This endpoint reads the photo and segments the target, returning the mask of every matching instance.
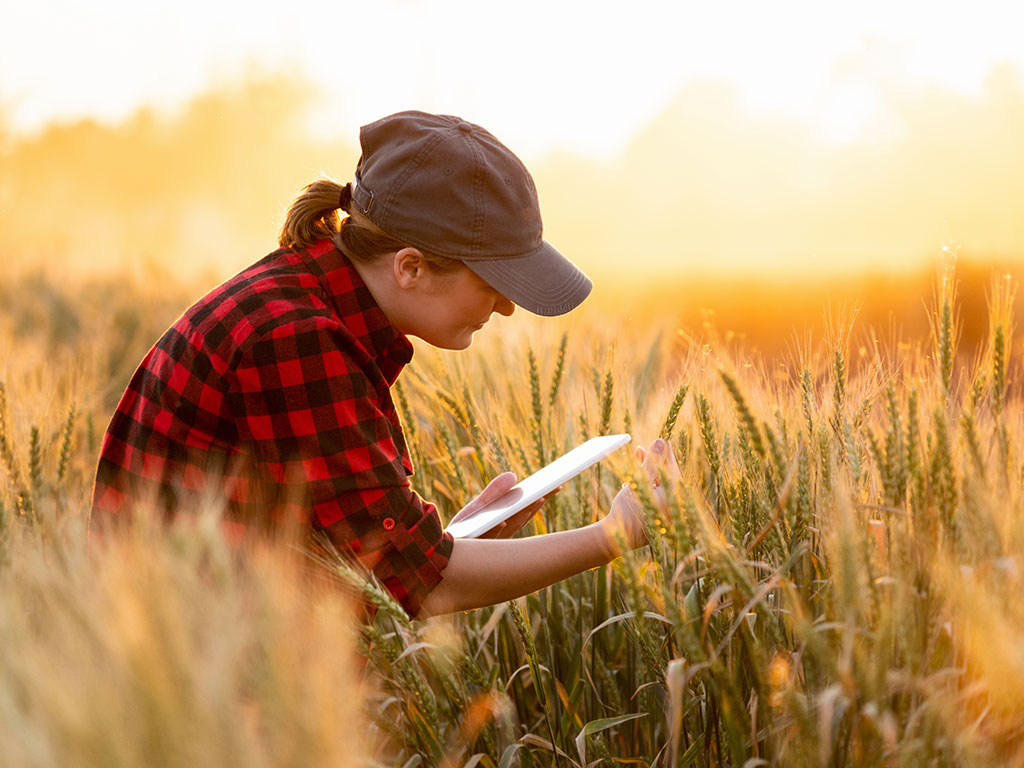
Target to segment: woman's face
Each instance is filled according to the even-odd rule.
[[[442,274],[430,270],[418,281],[412,297],[416,302],[415,310],[407,314],[406,333],[417,336],[433,346],[445,349],[460,350],[470,347],[475,332],[481,329],[494,312],[507,316],[513,315],[515,305],[467,267],[463,266],[455,272]]]

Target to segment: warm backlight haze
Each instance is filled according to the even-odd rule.
[[[705,81],[687,86],[614,157],[601,159],[564,152],[551,152],[529,162],[539,186],[548,239],[597,277],[613,275],[630,283],[714,277],[756,277],[781,282],[869,272],[906,273],[928,264],[945,244],[956,243],[967,258],[1013,264],[1024,251],[1024,159],[1018,144],[1024,132],[1024,88],[1015,66],[995,67],[976,98],[934,88],[885,92],[893,127],[885,134],[835,143],[795,119],[758,116],[745,109],[734,87]],[[253,78],[206,92],[172,116],[144,109],[116,124],[86,120],[53,126],[33,136],[8,136],[1,151],[5,171],[0,182],[0,246],[8,263],[107,272],[143,262],[155,262],[184,277],[201,270],[224,276],[272,247],[282,212],[300,187],[322,174],[349,179],[358,153],[354,136],[311,137],[306,118],[316,105],[316,90],[299,75]]]
[[[708,8],[640,0],[629,16],[571,4],[523,4],[492,20],[461,0],[390,0],[361,7],[310,2],[272,12],[223,4],[207,8],[35,5],[12,9],[0,41],[0,256],[7,275],[43,269],[53,275],[170,280],[196,294],[272,249],[283,213],[299,188],[323,174],[347,181],[358,157],[357,126],[403,107],[452,112],[486,126],[524,157],[538,182],[548,238],[596,279],[593,304],[613,304],[627,313],[657,312],[682,325],[700,324],[702,308],[713,308],[721,325],[767,345],[821,317],[825,301],[858,308],[867,322],[921,331],[936,259],[948,249],[959,254],[965,296],[983,304],[991,270],[1017,275],[1024,253],[1024,62],[1011,30],[1019,29],[1012,9],[983,3],[969,13],[947,8],[865,3],[855,14],[795,1]],[[41,36],[59,53],[26,71],[24,47]],[[534,56],[512,57],[526,39],[536,44]],[[965,331],[978,311],[965,304]],[[244,59],[255,63],[247,74],[237,74]],[[353,65],[332,77],[339,60]]]
[[[381,0],[371,3],[307,0],[276,6],[182,0],[173,4],[45,0],[5,8],[0,33],[0,249],[6,263],[108,273],[150,262],[190,281],[198,270],[223,277],[271,248],[281,215],[300,186],[324,173],[345,180],[353,173],[359,125],[407,107],[452,113],[486,126],[524,158],[538,181],[548,238],[597,278],[614,277],[615,287],[741,278],[781,283],[877,273],[900,275],[931,268],[941,247],[956,243],[964,259],[1012,266],[1024,253],[1024,49],[1018,43],[1024,12],[1001,0],[954,4],[868,0],[849,7],[794,0],[717,4],[636,0],[627,10],[607,2],[524,0],[504,8],[460,0]]]

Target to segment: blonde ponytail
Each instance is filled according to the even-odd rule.
[[[351,186],[347,184],[343,186],[329,179],[321,179],[306,186],[290,206],[278,237],[279,246],[289,248],[306,248],[323,239],[331,238],[339,231],[341,224],[340,210],[347,211],[351,201]]]

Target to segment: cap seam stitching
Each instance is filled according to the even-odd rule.
[[[381,207],[381,220],[374,222],[386,231],[385,224],[389,218],[391,207],[402,188],[415,171],[422,167],[429,155],[452,131],[448,129],[434,137],[421,148],[409,163],[389,190],[388,195]]]
[[[472,140],[472,134],[466,133],[465,138],[475,161],[473,177],[473,189],[474,211],[472,237],[470,246],[471,254],[480,253],[483,248],[482,242],[484,226],[484,214],[482,202],[483,162],[482,151],[476,141]]]

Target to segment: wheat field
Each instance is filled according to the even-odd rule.
[[[1024,430],[1012,278],[995,274],[988,289],[987,330],[969,346],[960,341],[964,319],[953,268],[944,265],[922,307],[931,331],[906,339],[896,330],[861,326],[853,312],[827,310],[822,333],[769,354],[712,325],[677,327],[669,307],[632,319],[592,306],[561,322],[517,315],[460,355],[422,347],[394,390],[417,469],[413,486],[447,518],[505,468],[523,476],[591,435],[630,432],[637,446],[662,435],[672,447],[683,474],[663,506],[649,492],[627,450],[569,483],[531,524],[535,533],[576,527],[604,514],[621,483],[633,481],[644,504],[651,544],[612,563],[508,604],[422,622],[411,621],[374,582],[339,558],[316,563],[292,542],[274,542],[241,556],[221,540],[213,511],[189,526],[139,525],[121,538],[96,544],[85,537],[89,490],[100,439],[112,406],[144,351],[191,301],[187,293],[103,279],[67,289],[57,277],[12,276],[0,291],[0,766],[390,765],[497,766],[1024,766],[1024,508]],[[371,623],[357,620],[348,603],[355,594],[379,607]]]

